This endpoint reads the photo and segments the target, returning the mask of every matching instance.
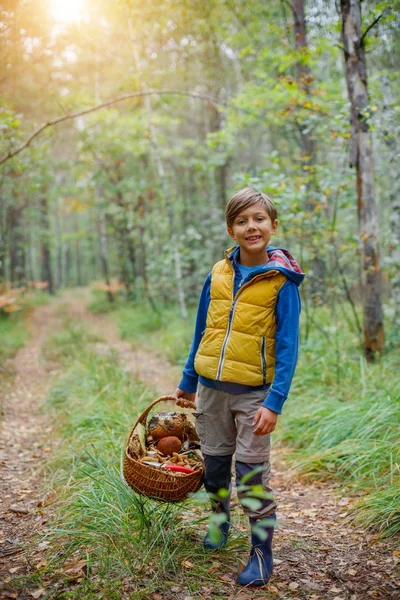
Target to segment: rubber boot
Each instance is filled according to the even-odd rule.
[[[267,584],[273,571],[272,541],[273,537],[274,527],[270,525],[266,527],[258,524],[257,527],[262,528],[267,536],[265,540],[260,539],[257,533],[253,528],[257,524],[257,520],[250,519],[250,523],[252,530],[252,546],[248,563],[242,573],[238,577],[237,582],[239,585],[251,587],[260,587]],[[266,518],[276,521],[276,515],[272,514]]]
[[[205,474],[204,483],[206,490],[210,495],[212,511],[218,514],[223,514],[227,517],[224,522],[218,525],[220,536],[218,540],[213,540],[209,530],[203,540],[204,547],[208,550],[217,550],[226,544],[228,537],[230,526],[230,495],[225,498],[218,497],[218,493],[220,489],[230,490],[231,484],[231,476],[232,456],[214,456],[204,455],[205,467]]]

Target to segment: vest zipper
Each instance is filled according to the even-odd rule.
[[[232,326],[233,316],[235,308],[237,301],[238,300],[234,301],[234,293],[235,271],[233,268],[232,291],[232,305],[230,309],[228,320],[228,325],[224,340],[222,347],[218,366],[216,379],[218,381],[221,375],[224,361],[226,348],[227,344],[230,334]]]
[[[263,385],[267,384],[266,383],[266,366],[267,368],[266,361],[266,352],[265,354],[266,346],[266,340],[265,336],[262,336],[261,341],[261,348],[260,352],[261,356],[262,371],[263,377]]]
[[[217,372],[216,380],[220,380],[222,372],[225,356],[226,348],[231,332],[234,313],[241,293],[242,291],[256,280],[265,278],[265,273],[257,275],[244,285],[243,284],[243,288],[239,289],[236,294],[236,300],[234,294],[234,288],[235,272],[233,268],[232,293],[232,305],[229,314],[228,321],[228,325],[221,351]],[[266,372],[265,374],[265,380],[266,378]],[[264,378],[264,371],[263,376]]]

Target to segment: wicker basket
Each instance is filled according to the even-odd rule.
[[[134,459],[128,451],[130,439],[139,423],[146,425],[146,419],[151,409],[158,403],[164,401],[171,401],[176,403],[176,398],[173,396],[162,396],[151,403],[138,418],[129,435],[125,448],[123,464],[123,472],[125,480],[134,491],[160,501],[171,502],[179,502],[185,500],[189,494],[198,491],[202,484],[204,472],[204,466],[195,467],[195,472],[187,474],[181,473],[177,474],[172,471],[162,469],[143,463],[138,460]],[[195,405],[193,404],[189,407],[195,409]]]

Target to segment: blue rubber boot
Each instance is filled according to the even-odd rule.
[[[252,546],[249,560],[245,568],[236,581],[239,585],[251,587],[260,587],[267,584],[273,571],[272,543],[274,528],[273,526],[263,526],[255,520],[250,519],[250,523],[252,530]],[[255,528],[255,524],[258,528],[262,528],[267,537],[261,540]],[[270,520],[276,520],[276,515],[272,514],[267,517]]]
[[[217,539],[211,533],[209,528],[203,542],[204,548],[208,550],[216,550],[224,546],[227,542],[230,526],[230,494],[226,497],[222,498],[217,494],[221,489],[226,490],[230,490],[231,484],[231,474],[232,456],[216,456],[204,455],[205,467],[205,473],[204,484],[206,489],[210,496],[212,511],[217,514],[224,514],[225,520],[218,524]]]
[[[226,514],[226,519],[222,524],[218,525],[219,532],[218,539],[214,539],[214,538],[210,533],[210,529],[207,533],[203,541],[204,548],[208,550],[216,550],[222,547],[227,543],[229,533],[230,525],[230,520],[229,522],[230,515],[228,511]],[[226,511],[220,511],[221,513]]]

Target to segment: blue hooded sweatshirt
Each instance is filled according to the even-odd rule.
[[[305,276],[296,261],[287,250],[270,246],[267,247],[268,260],[266,264],[254,267],[245,267],[238,262],[240,246],[236,246],[228,256],[235,271],[235,281],[234,294],[245,283],[251,280],[255,275],[272,270],[278,270],[286,276],[287,280],[279,291],[275,310],[276,324],[276,344],[275,349],[276,357],[274,381],[271,385],[257,387],[228,382],[215,381],[199,376],[194,367],[194,359],[206,327],[206,320],[210,302],[211,272],[206,279],[201,294],[198,307],[195,330],[188,358],[183,371],[183,376],[178,388],[189,393],[196,393],[198,381],[205,386],[235,395],[263,389],[266,389],[266,397],[262,405],[267,408],[279,414],[288,395],[298,358],[299,329],[299,320],[301,305],[298,288]]]

